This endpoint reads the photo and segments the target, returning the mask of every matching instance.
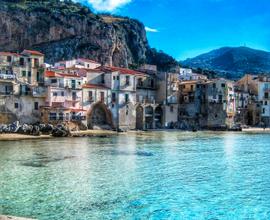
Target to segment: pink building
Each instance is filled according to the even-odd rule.
[[[46,71],[45,76],[45,84],[48,88],[48,91],[45,104],[42,108],[43,109],[42,113],[42,121],[46,122],[51,121],[49,122],[70,121],[81,121],[85,119],[85,112],[82,107],[82,88],[83,78],[77,75],[66,74],[62,73],[57,73],[53,71]]]

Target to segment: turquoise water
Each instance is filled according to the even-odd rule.
[[[0,143],[0,214],[5,214],[37,218],[42,220],[71,219],[192,219],[270,219],[270,135],[264,134],[250,135],[239,133],[198,133],[158,132],[145,135],[122,135],[111,138],[89,138],[42,140]]]

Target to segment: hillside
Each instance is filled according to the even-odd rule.
[[[200,68],[210,70],[217,72],[219,76],[223,76],[231,78],[238,78],[247,73],[259,74],[262,73],[270,73],[270,53],[265,51],[257,50],[246,47],[222,47],[224,48],[217,49],[190,59],[184,60],[186,61],[181,62],[182,65],[191,67],[196,68]]]
[[[20,51],[26,48],[38,50],[42,52],[46,55],[46,62],[52,63],[59,60],[81,57],[95,59],[103,64],[127,67],[131,65],[135,66],[142,63],[155,60],[153,57],[164,55],[150,48],[146,36],[144,25],[140,22],[136,20],[123,17],[118,17],[107,15],[96,15],[88,8],[70,0],[61,1],[59,0],[0,0],[0,25],[1,29],[0,38],[0,51]],[[165,54],[167,60],[159,65],[161,69],[169,67],[171,63],[176,64],[175,60],[171,57]]]

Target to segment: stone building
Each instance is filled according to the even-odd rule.
[[[20,54],[5,52],[0,52],[0,108],[1,114],[0,123],[10,123],[18,120],[22,123],[34,123],[40,121],[40,108],[45,102],[46,89],[44,86],[44,55],[36,51],[25,50]]]
[[[163,123],[165,128],[176,128],[177,126],[178,121],[179,101],[179,96],[178,87],[179,81],[178,77],[179,75],[178,73],[162,72],[158,72],[157,75],[157,103],[162,103],[163,119]]]
[[[145,75],[138,76],[137,79],[136,102],[137,103],[136,108],[136,129],[142,130],[147,129],[158,129],[163,128],[163,111],[161,103],[157,103],[157,89],[156,72],[154,73],[147,73],[146,71]]]

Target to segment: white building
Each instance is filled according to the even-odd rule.
[[[268,126],[270,125],[270,79],[265,77],[266,78],[264,78],[258,82],[258,100],[260,101],[261,105],[261,117],[263,122]]]
[[[58,69],[66,69],[73,68],[90,69],[95,69],[101,66],[101,64],[93,60],[81,58],[76,59],[64,61],[60,61],[56,63],[55,63],[54,67]]]
[[[180,68],[179,79],[179,80],[183,81],[196,80],[207,80],[207,76],[201,74],[195,73],[194,73],[192,69],[186,68]]]

